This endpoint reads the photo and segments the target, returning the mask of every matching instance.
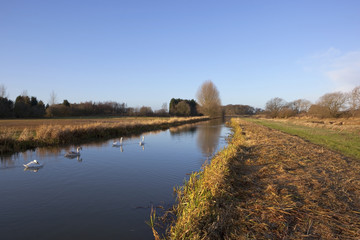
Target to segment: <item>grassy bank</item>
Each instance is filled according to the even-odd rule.
[[[231,215],[231,209],[221,208],[228,200],[229,195],[227,194],[229,190],[227,180],[229,173],[229,166],[237,154],[238,148],[243,141],[242,131],[239,125],[232,121],[233,134],[227,148],[221,151],[211,160],[211,164],[205,166],[202,171],[193,173],[183,187],[176,189],[178,203],[174,210],[176,215],[177,220],[170,230],[170,239],[220,239],[221,234],[224,232],[224,228],[228,228]]]
[[[290,121],[279,121],[263,119],[252,119],[248,118],[247,120],[259,124],[288,133],[294,135],[298,136],[307,140],[311,142],[339,152],[347,156],[356,158],[360,160],[360,134],[354,130],[353,132],[347,131],[342,131],[339,125],[337,130],[322,127],[314,126],[306,126],[293,123]]]
[[[157,130],[165,129],[187,123],[192,123],[209,119],[206,117],[194,117],[190,118],[129,118],[79,119],[48,119],[26,120],[0,120],[0,153],[14,152],[42,146],[53,146],[67,144],[78,144],[91,141],[97,139],[103,139],[120,136],[128,136],[134,134],[139,134],[143,132]]]
[[[209,239],[213,240],[222,239],[360,239],[360,181],[359,177],[360,165],[357,160],[348,158],[318,145],[313,144],[301,138],[246,121],[238,119],[232,121],[233,135],[227,148],[218,153],[202,171],[193,174],[183,187],[176,189],[178,202],[174,209],[176,220],[170,228],[166,237],[170,239]]]

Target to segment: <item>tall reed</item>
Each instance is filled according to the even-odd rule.
[[[191,118],[171,118],[161,119],[163,118],[139,119],[132,119],[108,120],[104,121],[100,120],[96,122],[88,122],[83,124],[65,125],[58,124],[54,125],[46,124],[40,125],[36,127],[30,128],[25,127],[21,130],[13,128],[4,128],[0,133],[0,153],[19,151],[40,146],[51,146],[61,144],[79,143],[96,139],[110,138],[122,135],[123,136],[134,134],[139,134],[143,132],[163,129],[187,123],[191,123],[199,121],[208,120],[208,117],[193,117]]]
[[[210,235],[214,235],[218,234],[218,230],[225,227],[220,216],[224,214],[219,211],[223,202],[227,196],[228,187],[226,180],[229,173],[229,164],[236,156],[239,147],[243,142],[242,130],[238,124],[232,120],[231,125],[233,132],[227,147],[222,150],[212,159],[210,164],[204,166],[202,171],[193,173],[183,186],[175,189],[177,196],[177,203],[174,209],[176,216],[176,221],[171,227],[169,233],[171,239],[212,239]],[[204,231],[205,228],[209,231]]]

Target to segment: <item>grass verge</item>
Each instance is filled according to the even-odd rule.
[[[320,128],[305,126],[294,124],[290,122],[279,122],[271,120],[261,119],[252,119],[248,118],[243,120],[245,120],[265,126],[270,128],[279,130],[283,132],[288,133],[292,135],[298,136],[311,142],[339,152],[347,156],[356,158],[360,160],[360,136],[358,133],[354,133],[345,131],[338,131],[325,128]]]

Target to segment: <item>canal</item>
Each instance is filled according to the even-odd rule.
[[[227,144],[226,139],[230,131],[222,121],[209,121],[200,123],[182,126],[162,131],[144,133],[143,135],[123,138],[122,146],[113,146],[113,142],[118,139],[82,145],[81,156],[72,158],[68,158],[64,156],[68,150],[74,150],[76,146],[70,146],[66,148],[39,148],[34,151],[28,151],[8,156],[1,156],[0,171],[0,233],[1,239],[106,239],[153,239],[152,231],[145,221],[149,220],[151,206],[169,208],[174,204],[173,188],[182,184],[191,172],[199,170],[206,160]],[[43,166],[38,169],[25,169],[23,165],[35,159]],[[139,143],[144,135],[144,145]]]

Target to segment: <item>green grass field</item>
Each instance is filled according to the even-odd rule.
[[[338,131],[324,128],[320,128],[305,126],[297,125],[290,122],[279,122],[271,120],[261,119],[244,119],[248,121],[266,126],[270,128],[279,130],[283,132],[298,136],[311,142],[341,153],[347,156],[355,158],[360,159],[360,136],[358,133],[342,131]]]

